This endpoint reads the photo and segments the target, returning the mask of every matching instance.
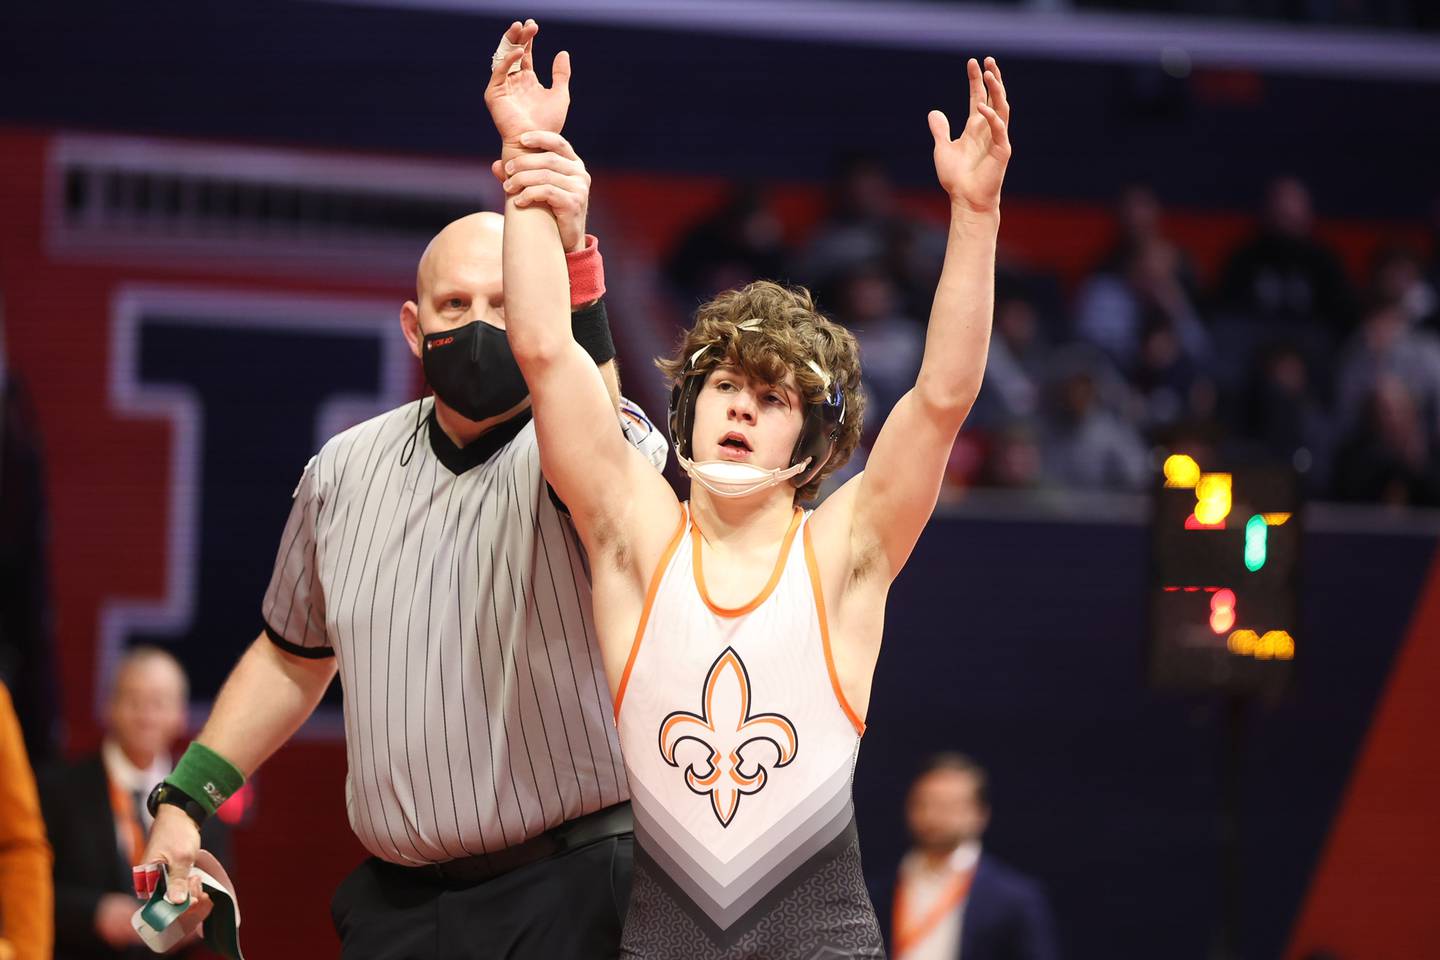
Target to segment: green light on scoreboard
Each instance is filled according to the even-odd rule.
[[[1267,557],[1268,523],[1265,516],[1257,514],[1251,517],[1245,526],[1245,536],[1244,559],[1247,569],[1252,572],[1259,571],[1265,564]]]

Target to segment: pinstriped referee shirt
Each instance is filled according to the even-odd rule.
[[[593,625],[588,565],[572,524],[554,505],[542,475],[534,428],[527,413],[491,431],[463,449],[454,447],[433,418],[433,401],[426,400],[425,425],[406,466],[401,451],[415,428],[416,406],[411,403],[332,437],[307,466],[297,489],[262,609],[268,635],[283,649],[306,657],[335,656],[343,691],[348,766],[347,805],[351,827],[371,854],[399,865],[443,861],[509,847],[566,821],[627,799],[629,795]]]

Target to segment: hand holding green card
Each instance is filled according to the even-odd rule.
[[[161,863],[147,864],[136,868],[137,890],[150,889],[150,897],[133,915],[132,924],[145,943],[156,953],[166,953],[203,925],[203,941],[214,951],[233,960],[243,960],[238,938],[240,915],[232,881],[218,860],[207,851],[201,849],[191,872],[200,879],[203,890],[210,900],[208,908],[192,909],[199,906],[193,897],[179,904],[170,902],[165,895],[169,881],[167,864]]]

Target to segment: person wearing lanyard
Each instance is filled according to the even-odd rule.
[[[932,758],[912,784],[907,798],[905,819],[914,845],[900,863],[891,912],[891,956],[897,960],[1056,960],[1058,954],[1049,906],[1037,883],[982,850],[981,841],[990,816],[986,772],[966,756],[950,752]]]
[[[147,951],[130,922],[138,904],[130,893],[132,867],[139,862],[151,819],[144,802],[154,783],[172,771],[171,747],[185,732],[189,679],[173,655],[154,646],[138,646],[127,651],[117,664],[108,697],[103,741],[98,752],[45,772],[39,783],[43,813],[54,850],[56,960],[85,960],[145,956]],[[228,855],[230,837],[227,825],[218,818],[205,823],[203,846],[224,860]]]

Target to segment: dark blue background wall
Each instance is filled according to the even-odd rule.
[[[992,774],[994,816],[986,848],[1043,879],[1051,894],[1069,957],[1207,957],[1220,912],[1220,806],[1226,705],[1220,697],[1164,695],[1147,690],[1143,670],[1148,534],[1138,525],[940,519],[933,521],[891,594],[885,640],[857,774],[857,796],[867,872],[877,886],[894,867],[904,844],[901,801],[904,786],[928,753],[957,748],[973,754]],[[1244,957],[1279,957],[1357,751],[1437,545],[1433,537],[1311,532],[1305,536],[1302,560],[1304,628],[1297,636],[1296,685],[1282,703],[1245,709],[1242,790]]]

